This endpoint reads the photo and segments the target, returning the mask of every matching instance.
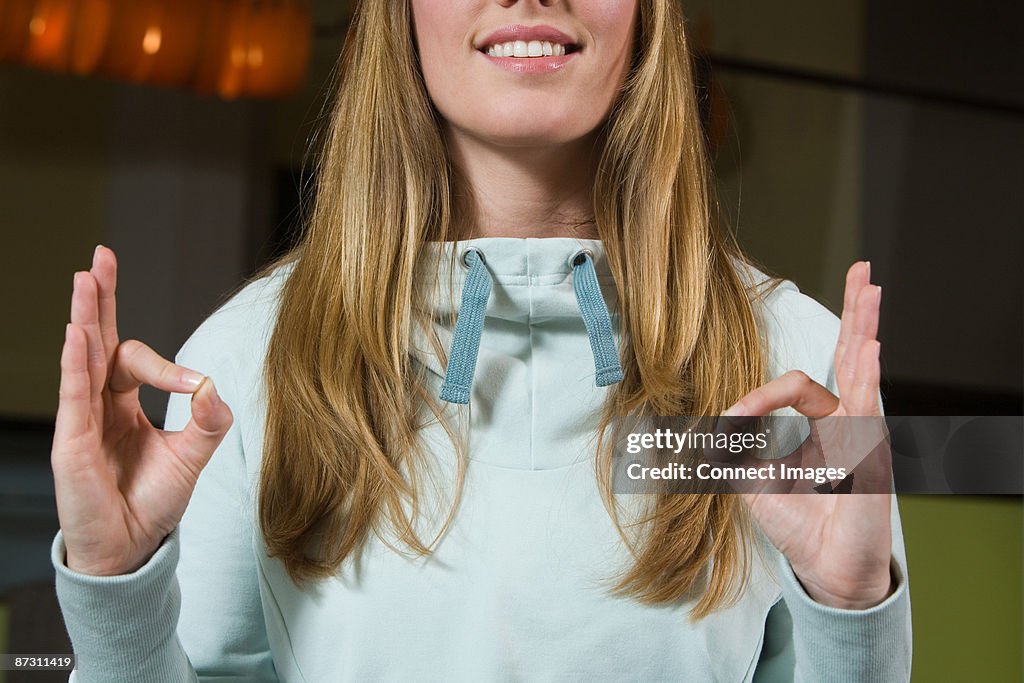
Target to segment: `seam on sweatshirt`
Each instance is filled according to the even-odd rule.
[[[529,359],[527,365],[527,386],[529,406],[529,434],[530,470],[537,470],[534,442],[536,422],[535,409],[536,405],[535,396],[536,391],[535,378],[536,354],[535,356],[533,321],[534,317],[533,294],[533,289],[531,285],[527,290],[528,300],[528,318],[527,322],[529,353]],[[530,249],[526,250],[526,258],[527,280],[531,279],[531,272]]]
[[[549,286],[559,286],[563,284],[568,273],[553,274],[532,276],[532,279],[525,279],[531,276],[513,276],[497,274],[495,276],[494,282],[502,285],[506,287],[526,287]],[[611,275],[606,276],[598,275],[598,281],[603,284],[614,284],[614,279]]]
[[[269,579],[262,561],[257,553],[263,550],[258,547],[253,547],[253,556],[259,579],[266,587],[266,591],[270,598],[269,603],[273,613],[279,622],[281,637],[287,645],[287,654],[291,659],[291,663],[303,683],[307,683],[308,680],[302,670],[293,642],[292,635],[277,596],[274,591],[273,583]],[[270,647],[275,671],[280,673],[277,663],[274,659],[273,643],[269,639],[270,632],[268,627],[268,643]],[[264,600],[264,620],[266,624],[266,604]]]

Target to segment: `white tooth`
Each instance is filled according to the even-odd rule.
[[[548,41],[523,41],[519,40],[491,45],[487,49],[487,54],[498,57],[519,57],[562,56],[566,54],[566,46]]]

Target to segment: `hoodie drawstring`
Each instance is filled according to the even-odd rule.
[[[619,356],[615,346],[609,311],[601,293],[590,250],[582,250],[573,255],[570,261],[573,269],[573,284],[578,306],[587,329],[595,364],[596,386],[607,386],[621,381],[623,377]]]
[[[492,278],[485,264],[482,252],[473,246],[463,253],[463,263],[469,267],[469,272],[463,284],[460,309],[449,353],[445,377],[440,396],[442,400],[459,404],[468,404],[477,360],[487,304],[492,287]]]
[[[463,253],[462,259],[469,271],[463,284],[460,307],[449,353],[445,377],[440,394],[442,400],[458,404],[468,404],[478,355],[488,299],[492,289],[493,279],[485,264],[483,253],[477,247],[468,247]],[[595,365],[595,381],[597,386],[607,386],[623,379],[623,374],[612,331],[610,315],[602,295],[590,251],[580,249],[569,260],[573,273],[573,285],[579,309],[587,330]]]

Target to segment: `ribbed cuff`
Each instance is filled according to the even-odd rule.
[[[177,526],[166,538],[147,563],[132,573],[110,576],[96,576],[76,572],[66,566],[66,550],[62,533],[58,531],[51,545],[51,562],[55,570],[56,592],[77,659],[73,681],[77,683],[113,683],[143,681],[195,681],[195,675],[177,639],[176,631],[180,605],[180,592],[175,573],[179,556],[178,531]]]
[[[779,569],[780,587],[793,621],[795,651],[800,679],[820,683],[860,681],[875,681],[893,683],[910,680],[911,662],[911,620],[908,583],[904,571],[894,557],[890,559],[896,590],[878,605],[863,610],[836,608],[819,603],[809,596],[795,575],[788,560],[780,553]]]

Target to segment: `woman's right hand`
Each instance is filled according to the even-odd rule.
[[[75,272],[71,311],[61,358],[59,401],[51,458],[59,519],[67,554],[66,563],[71,570],[91,575],[112,575],[132,572],[143,566],[181,519],[201,471],[233,423],[232,411],[217,395],[212,379],[166,360],[139,340],[119,342],[116,321],[115,291],[117,263],[113,250],[100,246],[95,250],[91,271]],[[192,393],[192,417],[182,432],[166,432],[155,428],[146,417],[139,402],[139,387],[143,383],[167,392]]]

